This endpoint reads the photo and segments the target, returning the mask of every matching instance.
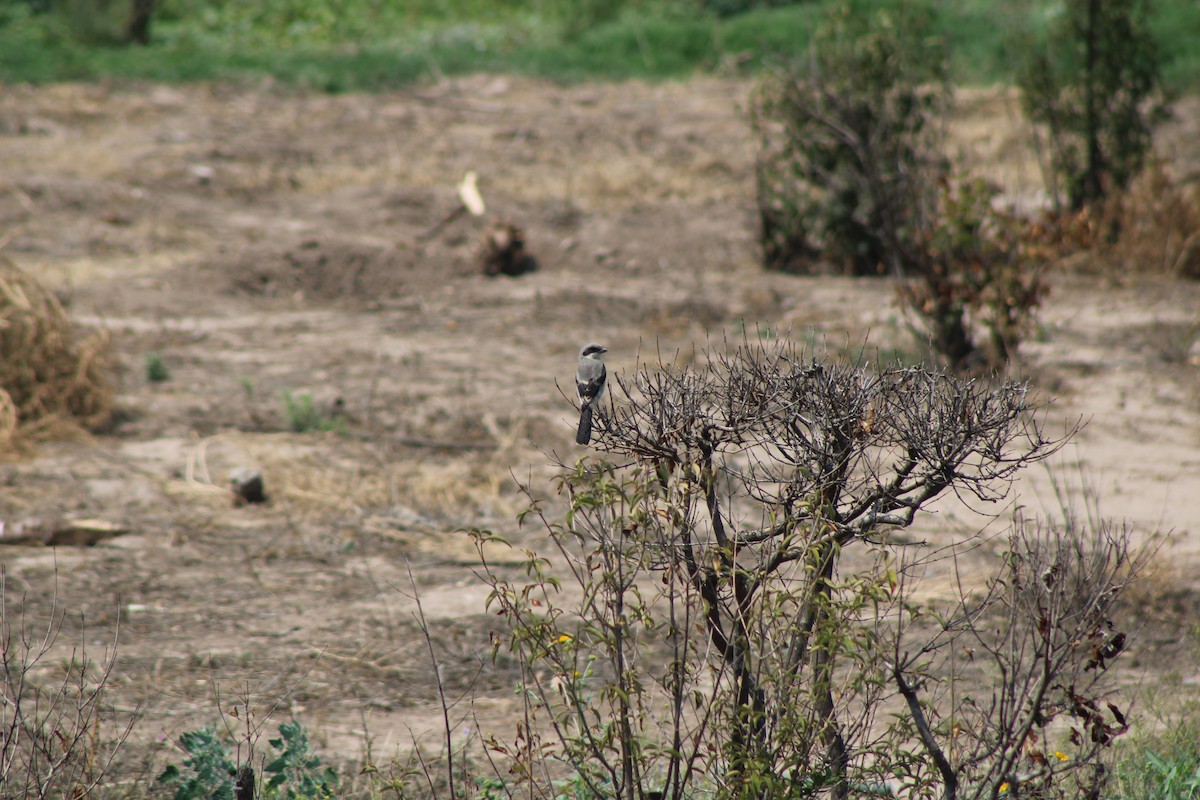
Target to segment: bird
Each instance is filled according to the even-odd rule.
[[[602,359],[608,348],[593,342],[581,347],[576,374],[577,390],[581,400],[580,418],[576,438],[577,445],[585,445],[590,444],[593,413],[593,408],[598,402],[606,387],[607,371]]]

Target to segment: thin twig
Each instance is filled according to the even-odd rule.
[[[416,608],[416,617],[426,643],[431,665],[434,669],[438,694],[443,720],[443,730],[445,739],[449,793],[451,798],[456,798],[454,768],[451,722],[449,716],[449,706],[446,699],[441,666],[438,662],[433,648],[432,639],[424,613],[419,593],[411,567],[411,563],[406,559],[405,564],[410,583]]]

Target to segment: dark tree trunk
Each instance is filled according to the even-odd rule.
[[[159,0],[133,0],[131,17],[127,29],[127,37],[130,42],[140,45],[146,45],[150,42],[152,14]]]
[[[235,794],[236,800],[255,800],[255,774],[252,768],[248,765],[243,765],[237,772],[235,780]]]
[[[1100,21],[1100,0],[1088,0],[1086,20],[1085,43],[1085,130],[1087,155],[1081,196],[1072,203],[1076,210],[1092,203],[1103,196],[1101,177],[1105,169],[1099,141],[1099,115],[1097,107],[1096,88],[1098,66],[1097,61],[1097,38]]]

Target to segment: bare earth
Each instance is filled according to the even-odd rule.
[[[434,679],[413,614],[417,589],[453,693],[473,691],[478,722],[508,737],[515,707],[511,666],[490,663],[489,616],[465,527],[493,528],[523,546],[541,547],[545,533],[516,526],[519,481],[552,498],[548,452],[575,459],[571,379],[578,345],[592,339],[608,345],[610,371],[630,370],[639,357],[673,360],[723,335],[772,331],[830,347],[913,348],[888,281],[765,274],[756,263],[752,136],[742,114],[750,84],[731,80],[574,87],[482,76],[378,96],[296,94],[271,86],[6,88],[0,98],[0,252],[60,292],[75,319],[109,329],[121,364],[120,423],[95,439],[42,445],[34,455],[0,464],[0,520],[99,517],[132,531],[92,548],[3,547],[7,615],[44,621],[53,603],[69,614],[60,654],[83,639],[94,657],[111,644],[120,618],[118,668],[106,699],[119,714],[140,713],[120,778],[144,783],[177,755],[168,746],[178,735],[245,707],[273,733],[290,712],[303,721],[326,756],[383,758],[440,730]],[[1197,694],[1196,621],[1200,606],[1200,403],[1193,346],[1200,331],[1200,285],[1158,279],[1056,275],[1037,339],[1023,348],[1024,366],[1048,400],[1051,429],[1088,423],[1054,464],[1075,485],[1083,474],[1099,490],[1104,514],[1128,519],[1142,533],[1171,532],[1141,596],[1144,629],[1123,669],[1132,690],[1174,681]],[[966,92],[952,133],[953,157],[1009,187],[1014,201],[1037,202],[1040,173],[1019,132],[1016,105],[1003,92]],[[519,278],[485,278],[472,265],[480,234],[497,217],[521,225],[540,269]],[[1181,175],[1200,173],[1200,103],[1190,100],[1162,136],[1161,147]],[[935,539],[982,527],[1012,506],[974,510],[947,502],[913,535]],[[283,393],[311,395],[318,410],[341,417],[342,432],[288,433]],[[244,465],[264,471],[269,505],[235,509],[225,488],[229,471]],[[454,184],[476,170],[489,215],[440,223],[458,206]],[[1037,470],[1020,481],[1012,501],[1041,514],[1056,507],[1049,477]],[[144,360],[161,353],[171,380],[148,383]]]

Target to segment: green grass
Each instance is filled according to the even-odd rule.
[[[1177,2],[1171,0],[1159,2],[1151,26],[1162,50],[1164,61],[1163,71],[1164,83],[1170,89],[1176,91],[1195,91],[1200,89],[1200,2]]]
[[[149,47],[115,45],[124,0],[0,0],[0,82],[40,83],[111,78],[179,82],[272,76],[282,82],[329,91],[380,90],[428,77],[487,71],[535,75],[562,81],[594,79],[671,78],[733,67],[751,72],[770,60],[802,55],[812,30],[835,0],[817,0],[771,8],[761,7],[724,17],[705,10],[705,0],[412,0],[403,4],[361,0],[264,0],[255,4],[221,0],[165,0],[155,20]],[[1043,28],[1053,8],[1052,0],[1033,0],[1012,4],[973,0],[937,4],[936,29],[951,45],[953,78],[957,83],[982,84],[1012,81],[1015,59],[1012,49],[1015,35]],[[1159,0],[1154,24],[1165,56],[1164,72],[1170,89],[1200,89],[1200,5],[1191,0]],[[110,19],[97,21],[84,11],[97,7]],[[898,6],[901,0],[882,0],[876,7]],[[35,10],[47,6],[62,12]]]
[[[146,377],[149,382],[164,382],[170,380],[170,372],[160,353],[148,353],[145,358],[145,367]]]
[[[1175,706],[1170,720],[1159,720],[1161,726],[1150,733],[1132,735],[1129,740],[1119,740],[1117,755],[1106,795],[1121,800],[1200,800],[1200,706],[1193,700]]]
[[[316,407],[313,397],[309,394],[305,393],[294,395],[290,392],[283,392],[284,412],[287,423],[287,429],[292,432],[301,433],[316,431],[323,432],[341,432],[345,429],[343,420],[327,416]]]

